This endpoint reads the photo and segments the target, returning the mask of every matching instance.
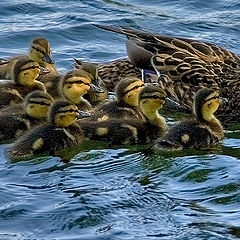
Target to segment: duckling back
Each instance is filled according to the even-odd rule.
[[[218,138],[214,135],[212,133],[210,129],[206,126],[201,126],[198,121],[194,121],[190,122],[182,122],[170,128],[166,135],[162,138],[161,138],[157,141],[156,146],[157,148],[162,147],[167,147],[179,149],[180,148],[193,148],[197,149],[209,147],[211,145],[217,142],[218,142]]]

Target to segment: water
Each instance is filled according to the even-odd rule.
[[[228,128],[225,139],[219,145],[208,151],[162,152],[150,152],[139,146],[110,149],[105,145],[101,145],[88,143],[80,149],[75,149],[69,152],[70,163],[63,163],[60,158],[47,156],[19,162],[12,162],[4,155],[5,145],[0,146],[0,239],[137,239],[240,239],[240,136],[238,128]],[[105,62],[126,56],[123,36],[98,29],[91,25],[93,23],[106,24],[117,26],[126,25],[138,29],[183,37],[188,37],[213,42],[235,52],[240,52],[239,40],[240,6],[238,1],[229,0],[217,1],[197,1],[115,0],[49,1],[43,0],[33,2],[25,0],[5,1],[0,2],[0,57],[8,57],[27,52],[30,40],[37,36],[46,36],[51,43],[54,58],[60,72],[64,72],[73,68],[73,57],[96,62]]]

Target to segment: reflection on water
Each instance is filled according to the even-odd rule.
[[[4,153],[6,145],[0,145],[0,203],[0,239],[137,239],[235,239],[240,237],[239,211],[240,205],[240,186],[239,182],[240,162],[240,142],[239,125],[227,127],[225,140],[212,148],[201,151],[188,150],[182,151],[169,151],[154,149],[149,146],[117,146],[111,149],[108,144],[88,141],[79,146],[59,152],[60,157],[42,156],[22,161],[11,162]],[[124,41],[124,36],[100,30],[90,24],[94,23],[107,24],[118,26],[122,25],[165,34],[194,38],[215,43],[239,53],[239,30],[239,3],[235,1],[177,1],[109,0],[83,1],[73,0],[49,1],[43,0],[32,3],[26,0],[20,2],[16,0],[0,3],[1,22],[0,57],[7,57],[27,52],[30,41],[33,37],[41,35],[46,37],[50,40],[57,66],[60,72],[72,69],[74,57],[95,62],[103,62],[126,56]],[[170,125],[182,116],[165,113]]]

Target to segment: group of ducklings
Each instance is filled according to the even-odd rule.
[[[7,139],[16,141],[7,148],[7,153],[11,158],[32,156],[39,153],[46,152],[53,155],[58,151],[64,148],[79,144],[85,139],[105,141],[113,145],[128,144],[141,144],[154,143],[155,147],[187,148],[193,147],[198,149],[208,147],[212,144],[223,139],[223,128],[220,122],[214,115],[220,104],[219,88],[203,86],[193,93],[194,99],[191,107],[195,116],[190,120],[183,121],[169,128],[164,117],[160,115],[159,110],[164,106],[170,91],[161,84],[146,83],[146,74],[141,75],[141,67],[135,64],[136,60],[126,59],[121,59],[105,64],[86,63],[75,59],[75,69],[63,74],[58,74],[52,55],[48,39],[41,37],[32,40],[28,55],[17,56],[7,60],[1,59],[0,64],[0,75],[3,80],[0,81],[0,140],[3,144]],[[108,100],[108,92],[114,89],[116,100]],[[127,35],[133,37],[136,41],[136,34],[129,31]],[[116,77],[112,79],[108,76],[109,72]],[[155,54],[151,61],[157,60]],[[153,47],[155,43],[148,43]]]

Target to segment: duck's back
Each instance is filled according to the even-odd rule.
[[[158,140],[157,142],[157,146],[168,147],[179,148],[177,147],[187,148],[192,147],[197,149],[207,147],[212,144],[218,141],[217,137],[214,136],[211,131],[207,126],[203,125],[202,126],[196,121],[190,121],[188,122],[182,122],[170,128],[166,135]]]
[[[9,157],[27,157],[31,156],[36,153],[49,152],[47,153],[55,155],[55,152],[64,148],[72,145],[76,143],[76,139],[66,129],[49,125],[42,125],[33,129],[14,143],[8,150]]]

